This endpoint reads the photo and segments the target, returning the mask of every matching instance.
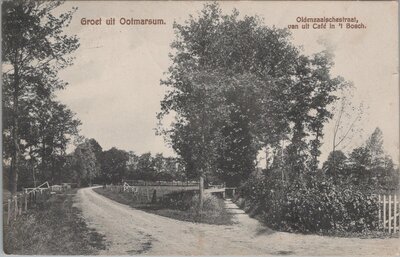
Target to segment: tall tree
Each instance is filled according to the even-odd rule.
[[[333,106],[332,110],[334,123],[333,124],[332,152],[335,152],[346,149],[349,145],[353,137],[357,134],[361,134],[362,127],[357,126],[363,116],[364,108],[363,104],[360,104],[357,108],[351,100],[352,96],[352,91],[353,87],[350,83],[341,90],[339,98],[341,99]],[[334,159],[336,155],[333,155],[331,164],[337,163]],[[335,169],[334,165],[331,169]]]
[[[316,171],[318,163],[317,159],[320,154],[319,148],[323,137],[323,127],[333,114],[326,108],[338,98],[334,94],[335,91],[346,86],[347,84],[342,77],[331,77],[330,72],[333,64],[332,55],[326,51],[309,56],[299,55],[295,63],[295,71],[289,82],[288,80],[289,88],[286,98],[288,102],[287,107],[287,115],[290,127],[290,143],[288,147],[288,153],[287,160],[290,168],[291,180],[301,178],[303,173],[308,170],[314,172]]]
[[[206,4],[197,18],[192,16],[183,24],[174,24],[176,39],[172,45],[174,52],[167,79],[161,82],[170,89],[161,104],[162,108],[161,118],[171,112],[176,114],[176,120],[171,129],[166,130],[173,147],[196,174],[201,176],[211,171],[220,171],[225,178],[232,177],[231,171],[238,175],[234,180],[237,185],[244,176],[244,170],[250,173],[256,159],[255,152],[261,148],[276,147],[283,140],[290,140],[288,160],[295,177],[305,169],[304,164],[310,155],[309,167],[316,167],[323,125],[332,115],[325,107],[337,99],[331,94],[344,84],[342,78],[331,78],[330,71],[333,64],[331,56],[325,51],[310,57],[300,54],[300,50],[292,44],[288,30],[264,26],[259,18],[246,16],[241,19],[236,9],[229,15],[223,15],[217,3]]]
[[[66,153],[67,147],[73,137],[78,136],[78,126],[81,124],[80,121],[74,118],[74,113],[64,105],[52,100],[45,98],[43,99],[35,98],[20,112],[25,119],[21,121],[19,134],[24,143],[20,145],[21,151],[27,154],[38,162],[38,167],[40,168],[43,180],[47,180],[54,184],[58,179],[59,172],[64,162],[64,157]]]
[[[322,168],[326,175],[334,180],[334,182],[339,182],[348,181],[349,179],[348,169],[347,162],[347,157],[342,151],[336,150],[338,151],[331,152],[328,157],[327,161],[325,162],[324,163]]]
[[[383,134],[381,130],[377,127],[368,139],[365,146],[368,151],[369,151],[370,161],[370,168],[372,169],[376,167],[383,166],[385,162],[385,155],[383,147]]]
[[[86,139],[83,143],[79,144],[76,148],[73,155],[74,157],[74,164],[75,170],[77,174],[77,183],[79,188],[83,184],[91,186],[95,178],[100,175],[100,166],[97,160],[93,146],[90,140]]]
[[[89,140],[90,145],[91,143],[92,148],[97,160],[98,160],[99,163],[101,159],[102,150],[103,152],[102,148],[98,142],[93,138],[92,138],[90,139]]]
[[[333,108],[332,112],[334,113],[334,121],[333,134],[332,151],[344,149],[349,145],[345,140],[349,141],[353,138],[355,134],[359,134],[363,129],[357,126],[361,119],[363,114],[364,108],[363,103],[356,107],[351,100],[352,96],[352,91],[350,90],[354,87],[350,84],[347,88],[341,92],[340,100],[337,103]]]
[[[126,151],[118,149],[114,147],[106,151],[103,151],[101,161],[101,169],[102,175],[105,181],[109,183],[121,183],[125,177],[127,169],[127,163],[129,159],[129,155]]]
[[[191,167],[186,168],[191,168],[189,176],[193,176],[199,179],[200,183],[200,206],[202,206],[203,185],[205,176],[211,172],[212,167],[215,167],[215,163],[218,156],[218,148],[222,141],[221,131],[218,128],[222,126],[227,113],[226,107],[220,104],[223,100],[218,92],[224,89],[229,79],[225,76],[218,73],[192,72],[188,72],[180,75],[184,82],[182,85],[177,85],[176,91],[168,96],[166,98],[162,104],[164,113],[160,115],[164,115],[170,111],[176,111],[176,121],[173,125],[173,129],[167,132],[170,137],[174,149]]]
[[[9,138],[11,145],[6,154],[10,161],[10,191],[15,194],[18,180],[18,160],[22,154],[21,145],[20,124],[22,119],[21,114],[26,99],[32,99],[39,96],[51,98],[55,90],[63,88],[67,85],[57,77],[58,71],[72,64],[72,59],[67,56],[79,47],[77,37],[64,35],[63,30],[69,24],[74,10],[62,14],[57,17],[52,14],[53,10],[60,5],[60,1],[32,1],[7,1],[2,4],[2,34],[3,104],[6,122],[3,131],[3,137]]]
[[[395,190],[398,185],[398,168],[396,169],[391,158],[385,152],[383,148],[383,132],[377,127],[366,141],[363,146],[354,149],[350,155],[352,176],[355,184],[359,185],[365,189],[369,188],[375,190],[379,188],[385,190]]]
[[[155,163],[152,156],[150,152],[146,153],[145,153],[139,156],[137,168],[142,179],[147,180],[154,180],[157,174],[156,168],[155,167]]]

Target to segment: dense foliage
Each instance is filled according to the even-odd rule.
[[[239,201],[251,214],[259,216],[264,222],[277,229],[288,231],[313,232],[364,232],[378,229],[378,202],[377,195],[381,193],[392,193],[399,190],[399,171],[388,156],[384,154],[383,146],[382,133],[378,127],[368,139],[363,146],[355,148],[348,157],[341,151],[332,152],[323,166],[322,170],[306,173],[301,180],[292,181],[284,179],[281,168],[269,169],[259,176],[254,176],[243,184],[241,188],[241,195],[243,199]]]
[[[258,215],[265,223],[278,230],[305,232],[320,232],[325,233],[330,231],[363,232],[369,230],[375,230],[378,226],[378,222],[377,218],[378,208],[376,196],[365,193],[355,187],[344,187],[336,185],[329,180],[318,178],[314,176],[307,176],[307,183],[303,184],[302,183],[286,184],[278,179],[274,179],[272,175],[266,175],[264,179],[254,177],[246,182],[242,188],[241,193],[244,197],[247,209],[254,215]]]
[[[330,76],[330,70],[333,64],[332,57],[327,51],[310,56],[302,54],[301,50],[291,43],[290,33],[286,29],[271,28],[264,25],[258,17],[245,16],[241,19],[237,9],[227,15],[223,14],[217,3],[206,4],[197,17],[191,16],[184,24],[174,24],[176,39],[172,44],[173,52],[171,56],[173,63],[168,70],[167,78],[161,83],[169,89],[161,104],[160,120],[172,114],[176,117],[172,126],[161,130],[176,151],[184,161],[187,169],[197,176],[208,174],[216,174],[229,185],[236,186],[247,179],[250,173],[254,170],[257,152],[264,147],[273,150],[271,155],[275,155],[282,140],[288,140],[286,165],[290,179],[296,178],[307,169],[312,169],[317,166],[323,126],[333,115],[325,108],[336,99],[334,92],[348,84],[341,78]]]
[[[164,196],[160,199],[158,204],[164,208],[168,209],[181,211],[184,215],[184,220],[204,223],[219,224],[231,224],[232,215],[226,209],[225,205],[224,200],[215,196],[207,194],[204,198],[204,202],[202,208],[200,208],[199,203],[199,194],[194,191],[182,191],[180,192],[174,192]]]
[[[118,184],[128,180],[163,181],[170,181],[174,180],[183,181],[187,178],[179,159],[170,157],[165,157],[161,154],[152,155],[148,152],[137,156],[133,151],[128,152],[114,147],[108,150],[103,150],[99,143],[94,139],[86,139],[84,142],[78,145],[73,153],[67,156],[67,160],[64,167],[64,171],[67,176],[63,178],[63,182],[71,182],[75,183],[79,186],[85,186],[93,183],[102,184]]]

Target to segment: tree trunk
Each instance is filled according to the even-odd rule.
[[[201,211],[203,209],[204,197],[204,176],[202,175],[200,175],[199,182],[199,210]]]
[[[281,154],[280,159],[281,157],[279,168],[280,166],[281,171],[281,175],[282,183],[285,181],[285,177],[286,173],[285,175],[284,164],[284,139],[282,139],[281,148]]]
[[[18,126],[19,128],[18,120],[18,116],[19,94],[19,72],[18,67],[16,64],[14,67],[15,74],[14,72],[14,81],[13,104],[13,113],[12,117],[13,119],[12,140],[13,144],[11,156],[11,162],[9,184],[9,190],[13,196],[17,191],[18,175],[18,167],[19,147]]]
[[[32,173],[34,185],[34,187],[36,187],[36,183],[35,170],[33,166],[32,167]]]
[[[17,164],[18,160],[17,161],[18,155],[17,151],[13,151],[12,156],[10,172],[10,176],[9,181],[10,181],[9,185],[9,189],[12,195],[16,194],[17,190],[18,176],[17,168]]]

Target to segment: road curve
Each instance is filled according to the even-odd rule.
[[[312,235],[304,235],[272,231],[255,220],[240,212],[235,215],[236,224],[228,226],[218,225],[198,224],[176,220],[144,212],[116,202],[98,194],[90,188],[79,189],[76,198],[76,206],[81,209],[84,217],[90,227],[105,235],[107,243],[107,249],[99,253],[103,255],[132,255],[136,254],[147,255],[289,255],[399,255],[399,239],[371,239],[341,238]]]

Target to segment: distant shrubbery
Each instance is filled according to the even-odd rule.
[[[302,182],[297,181],[291,184],[286,184],[270,175],[266,175],[264,179],[256,178],[251,178],[243,185],[241,193],[245,200],[238,201],[250,214],[256,215],[260,218],[268,225],[276,229],[286,231],[313,232],[327,232],[331,230],[351,232],[361,232],[375,229],[378,225],[377,220],[378,206],[375,197],[362,192],[354,187],[346,187],[335,184],[328,180],[317,176],[308,176],[304,178]]]
[[[159,201],[160,205],[164,207],[173,209],[182,210],[188,210],[191,206],[192,202],[192,198],[195,196],[196,192],[194,191],[177,191],[179,192],[174,192],[166,195],[162,197]]]
[[[231,222],[232,215],[226,211],[225,207],[224,200],[211,195],[205,195],[204,199],[203,208],[201,211],[199,208],[199,195],[194,191],[182,191],[180,192],[176,192],[166,195],[160,199],[159,203],[163,208],[172,210],[173,211],[165,213],[158,213],[161,215],[176,218],[176,214],[173,210],[177,210],[181,211],[182,216],[178,219],[197,222],[215,224],[230,224]],[[174,215],[170,214],[174,213]]]

